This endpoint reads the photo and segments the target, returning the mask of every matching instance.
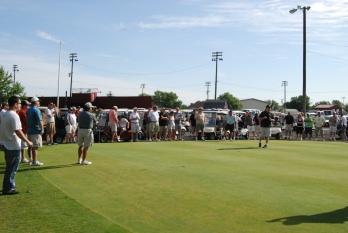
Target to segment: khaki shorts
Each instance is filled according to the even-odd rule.
[[[79,128],[78,133],[78,146],[82,146],[87,147],[92,146],[94,141],[94,137],[92,129],[83,129]]]
[[[285,126],[285,130],[288,131],[292,131],[293,129],[293,125],[291,124],[286,124]]]
[[[117,124],[115,123],[111,124],[109,124],[111,129],[111,132],[117,132]]]
[[[46,126],[46,134],[55,134],[56,132],[55,123],[53,122],[49,123],[47,123]]]
[[[262,137],[270,137],[271,135],[270,127],[260,127],[261,130],[260,135]]]
[[[65,128],[65,130],[67,134],[71,134],[72,132],[72,125],[66,125]]]
[[[134,133],[139,133],[140,129],[140,128],[139,124],[133,123],[131,123],[131,131]]]
[[[255,128],[254,125],[247,125],[247,128],[249,132],[255,132]]]
[[[162,135],[162,133],[166,134],[168,131],[168,127],[166,126],[160,126],[160,131],[159,131]]]
[[[42,139],[41,134],[35,134],[31,135],[28,135],[28,140],[32,142],[33,144],[33,148],[41,148],[42,146]]]
[[[151,121],[150,126],[149,132],[159,132],[159,123],[157,122],[152,122]]]
[[[319,132],[321,134],[319,135],[323,135],[323,128],[321,127],[316,127],[315,129],[315,133],[317,136]]]
[[[198,131],[204,132],[204,124],[201,124],[197,123],[196,126],[196,132],[200,132]]]

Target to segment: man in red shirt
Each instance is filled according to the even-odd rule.
[[[22,126],[22,130],[23,134],[27,137],[27,128],[28,126],[26,112],[30,104],[27,100],[22,100],[21,105],[22,108],[21,109],[18,113]],[[28,163],[29,161],[29,160],[25,158],[25,151],[26,149],[27,151],[28,147],[25,141],[22,140],[21,145],[21,163]],[[31,162],[32,159],[31,152],[30,148],[28,151],[28,156]]]

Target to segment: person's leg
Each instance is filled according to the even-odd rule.
[[[78,149],[78,161],[82,160],[82,151],[83,153],[84,146],[79,146]]]
[[[83,147],[83,150],[82,161],[85,161],[87,156],[89,147],[88,146],[84,146],[86,147]]]
[[[6,166],[6,168],[4,176],[3,185],[3,194],[5,193],[9,193],[15,190],[16,186],[15,181],[15,177],[20,161],[20,150],[8,150],[4,147]]]

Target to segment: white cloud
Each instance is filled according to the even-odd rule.
[[[45,32],[38,30],[37,29],[36,34],[37,36],[43,39],[56,42],[59,42],[57,43],[61,42],[53,36]]]

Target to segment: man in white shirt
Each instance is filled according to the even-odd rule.
[[[55,116],[57,112],[57,110],[54,104],[51,102],[50,104],[49,102],[48,109],[47,107],[45,111],[46,119],[46,144],[49,145],[55,145],[58,143],[54,143],[53,138],[54,134],[56,133],[55,122]]]
[[[347,139],[346,133],[347,125],[347,118],[342,115],[344,114],[341,114],[339,120],[339,122],[341,125],[342,126],[341,135],[340,135],[343,141],[346,141]]]
[[[20,119],[16,111],[20,110],[21,100],[16,96],[11,96],[8,101],[9,105],[9,109],[3,114],[1,114],[0,123],[0,141],[4,148],[6,165],[6,169],[4,175],[2,194],[5,195],[11,195],[20,193],[16,190],[15,177],[20,162],[21,144],[21,139],[27,143],[28,147],[32,147],[33,143],[27,139],[23,133]]]
[[[140,130],[140,126],[139,123],[140,117],[137,111],[138,110],[136,106],[135,108],[134,106],[133,111],[130,115],[131,127],[132,134],[131,135],[131,141],[138,141],[138,134]],[[136,135],[134,140],[134,134]]]
[[[151,142],[154,135],[155,137],[153,140],[159,141],[158,134],[159,136],[159,114],[157,110],[158,110],[157,106],[155,106],[154,105],[153,110],[151,110],[148,116],[151,122],[150,125],[149,142],[150,140]]]
[[[323,135],[323,127],[325,124],[325,118],[320,114],[322,113],[318,112],[316,117],[314,118],[315,124],[315,129],[316,141],[318,138],[318,134],[319,132],[321,136],[323,141],[325,141]]]

